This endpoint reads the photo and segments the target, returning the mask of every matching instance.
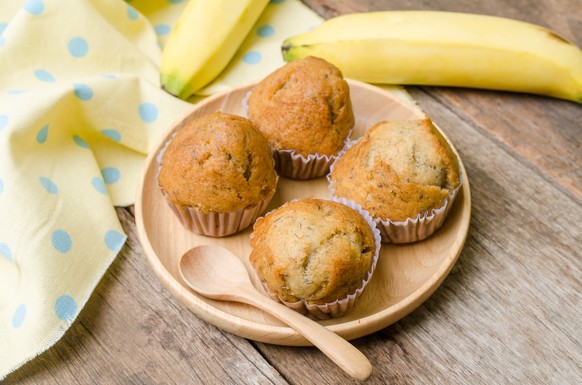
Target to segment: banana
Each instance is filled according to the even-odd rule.
[[[540,94],[582,103],[582,51],[572,43],[549,30],[536,25],[505,18],[481,15],[431,11],[387,11],[350,14],[329,19],[307,33],[289,38],[282,43],[283,60],[290,61],[311,55],[326,59],[340,68],[345,76],[372,83],[390,84],[451,86],[489,89]]]
[[[160,79],[162,87],[168,92],[185,100],[213,80],[227,65],[267,5],[270,0],[190,0],[182,12],[163,49],[160,72]]]

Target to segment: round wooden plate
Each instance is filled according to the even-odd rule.
[[[158,188],[156,178],[158,153],[173,132],[174,126],[161,140],[156,150],[151,152],[147,160],[139,187],[135,206],[138,235],[150,264],[163,283],[173,295],[199,317],[224,330],[245,338],[273,344],[307,346],[309,342],[292,329],[259,310],[243,304],[216,301],[204,298],[191,291],[181,279],[178,270],[178,259],[189,249],[200,244],[217,244],[233,251],[245,264],[257,288],[264,292],[248,260],[250,252],[249,237],[251,229],[225,238],[213,238],[196,235],[183,228],[164,200]],[[320,322],[341,336],[349,340],[369,334],[386,327],[410,313],[432,294],[445,278],[459,256],[468,232],[471,210],[469,185],[464,167],[460,160],[464,184],[443,227],[427,240],[409,245],[382,245],[379,261],[374,276],[353,309],[345,316]],[[378,121],[389,119],[394,120],[417,119],[423,117],[418,111],[382,89],[360,82],[349,80],[353,108],[356,116],[356,125],[352,137],[357,138]],[[325,177],[314,180],[300,182],[280,177],[277,190],[268,211],[292,199],[313,196],[329,198],[327,181]],[[229,92],[213,96],[195,105],[190,114],[201,115],[219,110],[244,116],[242,101],[253,86],[249,85]]]

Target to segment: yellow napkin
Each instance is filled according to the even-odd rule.
[[[45,0],[0,1],[0,380],[27,361],[46,350],[59,339],[75,319],[96,285],[125,242],[125,237],[113,207],[132,204],[145,155],[164,131],[192,105],[164,93],[159,86],[159,65],[162,46],[186,2],[181,0]],[[209,94],[260,79],[283,64],[279,46],[285,37],[304,32],[322,20],[296,0],[273,0],[224,74],[203,92]]]

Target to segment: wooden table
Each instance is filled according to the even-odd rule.
[[[409,92],[455,143],[467,168],[472,190],[472,220],[468,238],[458,262],[442,286],[421,307],[395,325],[353,342],[375,366],[369,384],[441,383],[446,384],[581,384],[582,376],[582,106],[570,102],[528,95],[446,88],[408,87]],[[168,293],[147,263],[138,241],[132,208],[119,208],[117,212],[130,239],[71,328],[55,346],[8,377],[5,383],[44,384],[340,384],[353,382],[315,348],[281,347],[251,341],[226,333],[197,318]],[[306,4],[326,18],[350,12],[397,9],[429,9],[470,12],[510,17],[547,26],[582,47],[582,7],[579,0],[492,0],[479,2],[468,0],[384,0],[351,1],[305,0]]]

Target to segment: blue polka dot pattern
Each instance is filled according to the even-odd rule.
[[[55,230],[52,234],[51,238],[53,247],[58,251],[64,253],[69,252],[72,247],[72,240],[69,234],[65,230],[59,229],[60,230]]]
[[[13,259],[11,250],[9,246],[5,243],[0,243],[0,255],[4,256],[8,261],[12,261]]]
[[[10,119],[9,118],[7,115],[3,114],[1,114],[0,117],[0,130],[4,129],[8,124]]]
[[[108,191],[104,182],[101,178],[97,177],[94,177],[91,182],[94,188],[100,193],[104,195],[108,195]]]
[[[0,36],[3,33],[6,28],[8,24],[4,22],[3,22],[1,23],[0,24]]]
[[[39,144],[43,144],[47,141],[48,137],[49,124],[46,124],[39,130],[37,134],[36,139]]]
[[[168,35],[171,31],[171,29],[169,25],[165,24],[159,24],[155,26],[154,29],[157,35],[161,36]]]
[[[101,131],[101,133],[107,137],[117,142],[120,142],[122,138],[121,134],[116,130],[114,129],[106,129]]]
[[[30,92],[30,90],[22,89],[11,89],[13,90],[9,90],[8,93],[13,95],[18,94],[20,94]]]
[[[77,135],[74,135],[73,137],[73,141],[79,146],[83,148],[89,148],[89,144],[83,139]]]
[[[54,82],[55,80],[54,76],[52,74],[45,70],[39,69],[34,72],[34,76],[39,80],[45,82]]]
[[[54,195],[58,193],[58,188],[56,184],[50,179],[46,177],[42,176],[39,179],[39,180],[41,184],[47,192]]]
[[[155,121],[157,119],[158,115],[158,110],[156,106],[154,104],[150,103],[144,103],[139,106],[139,114],[142,120],[147,123],[151,123]]]
[[[77,304],[75,300],[69,295],[63,295],[56,299],[55,306],[55,312],[58,318],[62,320],[72,320],[75,316],[77,312]]]
[[[255,51],[250,51],[243,56],[243,61],[248,64],[255,64],[259,63],[262,57],[262,56],[259,52]]]
[[[83,57],[87,55],[89,51],[89,47],[88,43],[84,38],[80,37],[73,37],[69,42],[67,46],[69,53],[73,56],[79,58]]]
[[[138,18],[139,14],[135,8],[128,4],[127,7],[127,15],[130,20],[135,20]]]
[[[124,244],[126,237],[125,235],[115,230],[110,230],[106,232],[104,239],[105,244],[108,249],[115,252],[118,252]]]
[[[75,96],[81,100],[86,101],[90,100],[93,96],[93,91],[88,85],[79,83],[75,83],[73,87],[74,87],[74,92]]]
[[[121,173],[120,172],[117,168],[112,167],[108,167],[101,170],[102,175],[105,183],[108,184],[113,184],[119,181],[121,177]]]
[[[270,25],[263,25],[257,29],[257,34],[261,37],[268,37],[272,36],[275,32],[275,29]]]
[[[44,2],[41,0],[27,0],[23,7],[24,10],[33,15],[39,15],[43,13],[44,11]]]
[[[26,314],[26,307],[24,304],[20,304],[15,311],[12,318],[12,325],[14,328],[18,328],[23,324]]]

